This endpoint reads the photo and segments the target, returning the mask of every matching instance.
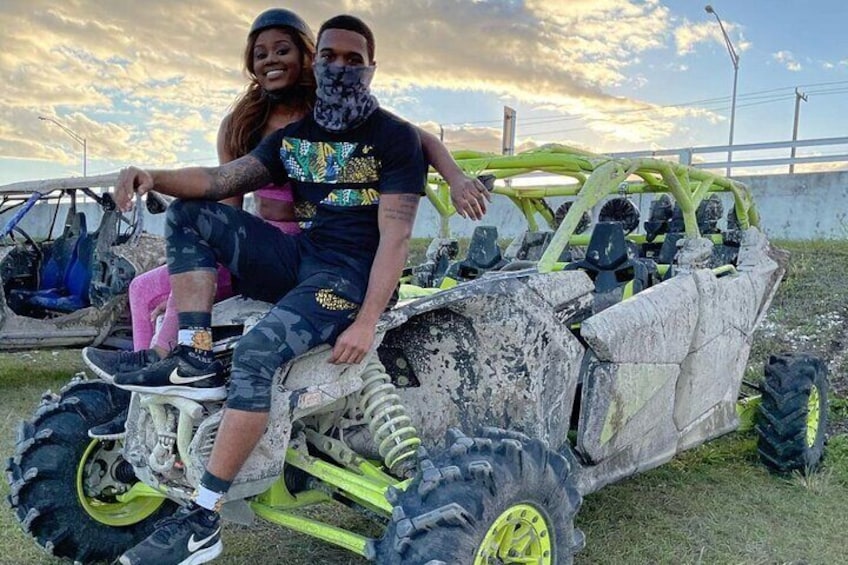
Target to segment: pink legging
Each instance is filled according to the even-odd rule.
[[[178,313],[171,290],[167,266],[163,265],[134,278],[129,287],[129,297],[133,334],[133,345],[135,350],[157,347],[169,352],[175,346],[178,329]],[[217,272],[217,291],[215,297],[216,302],[234,295],[231,276],[227,269],[219,265]],[[163,302],[167,302],[160,327],[155,328],[151,315]]]
[[[167,266],[162,266],[134,278],[129,287],[129,299],[132,322],[134,350],[139,350],[154,347],[169,351],[175,346],[178,332],[178,313],[171,290]],[[257,191],[256,195],[261,198],[286,202],[293,202],[292,187],[288,183],[283,186],[268,185]],[[228,270],[219,265],[217,271],[217,291],[215,297],[215,302],[231,297],[234,293],[231,276]],[[264,220],[287,234],[294,235],[300,232],[299,223],[291,221]],[[161,324],[157,329],[151,319],[152,312],[167,300]]]

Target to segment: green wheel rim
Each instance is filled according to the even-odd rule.
[[[545,516],[536,508],[527,504],[518,504],[510,507],[497,518],[487,532],[476,554],[474,565],[505,564],[520,564],[553,565],[553,558],[551,532]]]
[[[813,386],[808,400],[807,407],[806,432],[806,441],[807,447],[813,447],[818,436],[821,415],[820,412],[820,395],[817,387]]]
[[[138,523],[152,515],[165,502],[164,498],[143,497],[124,502],[117,502],[105,501],[95,497],[91,497],[86,494],[84,486],[87,465],[92,455],[96,453],[101,447],[101,441],[93,440],[89,444],[79,462],[77,468],[75,485],[78,499],[81,505],[88,515],[98,522],[109,526],[118,527],[126,526]]]

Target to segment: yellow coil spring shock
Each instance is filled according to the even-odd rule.
[[[371,359],[362,375],[363,386],[360,392],[360,405],[373,439],[386,466],[393,475],[401,477],[409,477],[415,473],[417,465],[416,453],[421,441],[392,382],[383,365],[376,359]]]

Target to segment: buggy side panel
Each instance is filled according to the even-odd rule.
[[[592,462],[603,461],[633,446],[643,453],[636,461],[643,461],[652,457],[665,457],[675,454],[677,434],[673,421],[675,386],[681,368],[674,364],[624,363],[609,363],[599,362],[594,364],[584,380],[583,396],[578,443],[579,451]],[[634,465],[629,472],[638,470]]]
[[[589,493],[612,481],[665,462],[677,452],[737,428],[738,422],[735,405],[750,350],[753,332],[767,308],[783,272],[783,254],[772,249],[759,231],[752,227],[744,233],[737,272],[719,276],[707,268],[674,277],[584,321],[582,333],[597,359],[585,373],[577,446],[589,464],[581,477],[581,491]]]
[[[694,271],[693,278],[699,290],[699,321],[689,355],[683,364],[676,392],[675,423],[681,434],[678,450],[686,449],[737,427],[735,405],[750,352],[754,331],[770,304],[779,281],[784,273],[785,253],[772,249],[763,235],[755,227],[744,231],[740,247],[738,273],[731,276],[718,277],[710,270]]]
[[[658,465],[670,459],[677,450],[678,431],[674,423],[675,390],[681,364],[686,358],[698,320],[698,298],[697,289],[691,277],[678,276],[648,289],[583,321],[582,334],[597,358],[584,376],[581,408],[578,425],[577,450],[591,464],[584,467],[579,480],[582,492],[590,492],[609,482]]]
[[[676,277],[645,290],[631,298],[603,311],[583,322],[582,335],[600,360],[617,363],[680,364],[688,354],[693,334],[698,322],[698,290],[691,277]]]
[[[425,442],[441,443],[448,427],[457,426],[472,431],[483,426],[498,426],[546,439],[556,450],[565,445],[584,348],[568,329],[565,321],[575,309],[588,308],[591,298],[591,283],[585,274],[577,272],[523,275],[519,272],[480,278],[433,297],[430,304],[439,304],[438,309],[418,314],[388,332],[380,351],[382,360],[400,388],[401,396],[414,421],[422,422],[420,434]],[[410,306],[423,309],[429,298]],[[411,371],[398,371],[407,365]]]

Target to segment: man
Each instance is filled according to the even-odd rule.
[[[133,193],[155,190],[180,198],[170,206],[167,219],[168,265],[180,318],[179,345],[169,357],[142,370],[115,376],[116,386],[139,392],[177,394],[200,400],[226,399],[226,409],[208,465],[191,505],[183,509],[140,544],[118,558],[123,565],[205,563],[221,553],[219,505],[230,484],[264,432],[270,407],[272,378],[278,366],[322,343],[333,343],[331,363],[359,363],[373,345],[376,324],[394,292],[407,255],[408,242],[427,173],[418,136],[409,124],[382,110],[368,88],[375,69],[373,33],[359,18],[337,15],[320,28],[314,68],[318,97],[313,114],[267,137],[251,154],[219,167],[147,172],[133,167],[121,172],[115,197],[122,210],[130,207]],[[222,367],[211,352],[211,310],[215,287],[215,267],[219,261],[238,277],[243,294],[277,303],[265,318],[241,339],[235,351],[228,394],[223,384]],[[212,202],[286,180],[293,181],[299,200],[314,204],[311,226],[302,236],[290,237],[248,213]]]

